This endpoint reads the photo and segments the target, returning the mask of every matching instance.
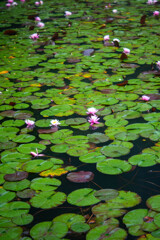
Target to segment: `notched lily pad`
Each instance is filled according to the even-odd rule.
[[[88,182],[93,180],[94,176],[95,175],[91,172],[87,171],[81,171],[77,172],[74,172],[70,173],[67,175],[67,179],[72,182],[81,183],[83,183]]]
[[[20,171],[16,171],[15,173],[11,174],[6,174],[4,177],[5,180],[9,182],[19,181],[27,178],[28,177],[28,173],[23,171],[24,172]]]
[[[100,189],[102,190],[97,190],[99,191],[95,192],[94,196],[100,200],[106,200],[104,201],[110,200],[117,197],[119,194],[119,192],[117,190],[113,189]]]

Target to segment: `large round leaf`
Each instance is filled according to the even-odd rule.
[[[0,215],[6,217],[14,217],[19,216],[23,214],[28,213],[29,209],[30,209],[30,205],[24,202],[19,201],[15,201],[15,202],[6,203],[1,205],[0,208]]]
[[[66,195],[64,193],[60,192],[48,191],[50,192],[44,191],[40,193],[38,193],[33,197],[32,198],[30,201],[32,206],[38,208],[47,209],[55,207],[60,205],[64,203],[66,199]]]
[[[37,191],[37,190],[46,191],[51,191],[57,189],[59,185],[60,187],[61,183],[58,179],[52,178],[35,178],[31,181],[31,185],[30,188]]]
[[[68,228],[66,224],[61,222],[42,222],[35,225],[31,228],[30,233],[31,237],[36,240],[43,239],[41,240],[55,239],[55,240],[59,239],[63,237],[67,234],[68,230]]]
[[[68,203],[73,204],[71,205],[82,206],[87,206],[95,204],[99,202],[99,200],[98,199],[94,197],[95,190],[90,188],[81,188],[83,189],[79,189],[72,192],[68,195],[67,199]]]
[[[126,161],[117,159],[105,159],[107,160],[103,160],[99,162],[97,162],[97,167],[96,165],[97,170],[105,174],[113,175],[120,174],[124,172],[127,172],[131,170],[132,167],[133,166]]]
[[[31,172],[36,173],[41,172],[45,170],[50,169],[53,165],[53,163],[52,162],[39,159],[38,160],[34,160],[26,162],[23,166],[23,170],[28,171],[26,172]]]
[[[120,157],[120,156],[128,154],[130,151],[131,150],[121,145],[109,145],[107,146],[102,147],[101,151],[105,156],[112,157]]]

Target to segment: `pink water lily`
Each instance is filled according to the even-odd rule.
[[[44,156],[46,156],[44,154],[40,154],[38,153],[38,149],[36,147],[36,152],[30,152],[30,153],[33,157]]]
[[[154,11],[153,14],[153,16],[159,16],[160,12],[158,11]]]
[[[97,121],[100,119],[96,116],[91,116],[88,121],[89,122],[90,122],[91,127],[93,124],[97,124],[101,123]]]
[[[73,13],[69,11],[65,11],[65,16],[71,16],[72,14]]]
[[[35,16],[35,21],[36,21],[40,22],[41,20],[41,18],[37,16],[36,18]]]
[[[42,22],[38,22],[37,25],[38,27],[42,28],[46,25]]]
[[[144,95],[140,98],[144,101],[149,101],[150,99],[150,97],[145,95]]]
[[[26,118],[25,122],[27,125],[27,129],[29,127],[33,127],[35,123],[34,121],[27,119]]]
[[[157,61],[156,64],[159,70],[160,70],[160,61]]]
[[[87,114],[90,115],[95,115],[96,111],[97,113],[98,111],[96,108],[92,107],[87,109]]]
[[[13,0],[8,0],[8,3],[13,3],[15,1]]]
[[[113,9],[112,11],[113,13],[117,13],[118,12],[117,9]]]
[[[33,33],[35,34],[30,35],[30,38],[33,40],[37,40],[39,38],[39,34],[37,33]]]
[[[104,41],[108,41],[110,38],[110,36],[109,35],[105,35],[104,37]]]
[[[129,55],[130,53],[130,49],[126,48],[123,48],[123,53],[126,53],[124,54]]]
[[[38,6],[41,4],[37,1],[36,3],[35,1],[35,5]]]

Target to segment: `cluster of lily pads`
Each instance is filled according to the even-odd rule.
[[[124,187],[123,190],[117,190],[112,181],[120,176],[124,177],[135,172],[139,167],[145,171],[160,164],[160,98],[159,91],[160,73],[159,10],[159,1],[144,0],[116,1],[111,0],[107,4],[104,0],[94,1],[57,0],[49,1],[20,0],[16,6],[5,6],[6,1],[0,3],[1,10],[0,21],[2,28],[0,35],[0,55],[2,59],[0,66],[0,145],[1,153],[0,176],[0,234],[3,239],[12,240],[51,239],[58,240],[77,239],[96,240],[101,239],[120,240],[134,238],[138,240],[155,240],[160,239],[160,196],[156,191],[154,195],[148,193],[145,204],[142,196]],[[101,176],[103,188],[93,181],[97,174]],[[37,218],[43,210],[45,220]],[[13,1],[7,1],[12,5]],[[68,213],[65,207],[69,208]]]

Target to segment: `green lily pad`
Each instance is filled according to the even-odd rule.
[[[30,233],[31,237],[36,240],[40,239],[45,240],[50,239],[54,239],[56,240],[60,239],[66,235],[68,231],[68,228],[66,224],[61,222],[42,222],[35,225],[31,228]]]
[[[79,223],[75,223],[71,225],[71,230],[78,233],[86,232],[90,230],[90,226],[86,223],[81,223],[83,222]]]
[[[43,152],[41,151],[45,150],[46,146],[42,145],[43,144],[33,143],[29,143],[27,144],[22,144],[16,149],[21,153],[30,154],[30,152],[36,152],[36,148],[38,151],[38,153]]]
[[[14,191],[20,191],[25,189],[29,187],[30,183],[30,181],[26,179],[16,182],[15,181],[13,182],[8,182],[6,181],[3,186],[5,188],[3,189]]]
[[[3,240],[8,239],[6,240],[11,240],[20,239],[21,235],[23,231],[24,230],[20,227],[12,227],[10,228],[0,228],[0,232],[1,238]]]
[[[160,212],[160,200],[159,202],[160,198],[160,195],[156,195],[154,196],[153,196],[147,199],[146,203],[148,207],[155,211]]]
[[[45,170],[50,169],[53,165],[53,163],[52,162],[39,159],[37,160],[35,160],[29,161],[25,163],[24,162],[23,169],[24,170],[28,172],[31,172],[36,173],[41,172]]]
[[[12,218],[12,222],[18,225],[23,225],[21,226],[26,225],[32,222],[33,220],[33,216],[30,214],[22,214],[22,215],[15,217]]]
[[[46,191],[42,191],[44,192],[38,193],[33,197],[32,198],[30,201],[31,205],[34,207],[38,208],[47,209],[51,208],[56,207],[62,204],[66,201],[66,197],[65,193],[61,192],[48,191],[48,192]]]
[[[94,197],[95,190],[94,189],[86,188],[81,188],[83,189],[79,189],[72,192],[68,195],[67,199],[68,203],[73,204],[71,205],[82,206],[87,206],[95,204],[99,202],[99,200],[98,199]]]
[[[128,154],[130,151],[130,149],[123,146],[117,145],[112,145],[114,144],[106,146],[105,146],[101,148],[101,153],[108,157],[120,157],[120,156]]]
[[[46,191],[51,191],[57,189],[59,185],[60,187],[61,183],[58,179],[52,178],[53,179],[49,178],[35,178],[31,181],[31,185],[30,188],[37,191],[37,190]]]
[[[73,213],[64,213],[66,214],[62,214],[58,216],[53,219],[53,222],[62,222],[66,224],[67,224],[68,228],[72,227],[70,226],[76,223],[79,224],[79,223],[83,223],[85,222],[85,218],[81,215]]]
[[[67,154],[71,156],[78,156],[76,157],[81,156],[87,154],[88,152],[87,148],[89,148],[89,145],[84,145],[80,146],[76,146],[71,148],[67,150]]]
[[[147,167],[155,165],[157,163],[156,160],[158,159],[156,155],[147,153],[145,154],[144,152],[143,154],[135,155],[129,158],[128,161],[130,163],[133,165],[137,165],[143,167]]]
[[[25,155],[27,154],[20,153],[16,151],[11,151],[5,150],[7,151],[2,152],[1,156],[1,160],[3,163],[10,162],[25,162],[31,159],[31,156],[29,155]]]
[[[27,134],[22,134],[18,136],[13,139],[14,142],[21,143],[25,143],[33,141],[35,138],[35,136]]]
[[[95,163],[106,159],[106,157],[99,152],[92,152],[88,153],[82,156],[80,156],[79,160],[86,163]]]
[[[19,201],[14,201],[16,202],[13,202],[1,204],[0,209],[0,215],[4,217],[16,217],[21,215],[24,214],[28,213],[29,209],[30,209],[30,205],[27,203]]]
[[[9,202],[14,199],[16,195],[15,194],[14,192],[7,191],[4,189],[0,189],[0,205],[1,203],[5,203]]]
[[[112,229],[109,225],[106,225],[102,226],[98,226],[89,231],[89,232],[86,237],[86,240],[97,240],[101,238],[103,235],[103,239],[107,239],[108,238],[110,240],[122,240],[126,239],[127,235],[126,231],[124,229],[118,228],[119,227],[113,229],[113,227]]]
[[[69,119],[68,119],[64,122],[68,125],[79,125],[87,122],[88,121],[84,118],[71,118]]]
[[[109,137],[102,133],[100,133],[96,132],[98,133],[89,134],[86,136],[90,139],[87,141],[92,142],[97,144],[100,143],[105,142],[109,140]]]
[[[99,191],[95,192],[94,196],[100,200],[106,200],[104,201],[110,200],[117,197],[119,193],[118,192],[117,190],[113,189],[100,189],[102,190],[97,190]]]
[[[96,167],[98,171],[102,172],[102,173],[111,175],[122,174],[123,172],[127,172],[131,170],[132,169],[132,165],[127,162],[127,161],[116,159],[105,159],[107,160],[103,160],[99,162],[98,162]]]

